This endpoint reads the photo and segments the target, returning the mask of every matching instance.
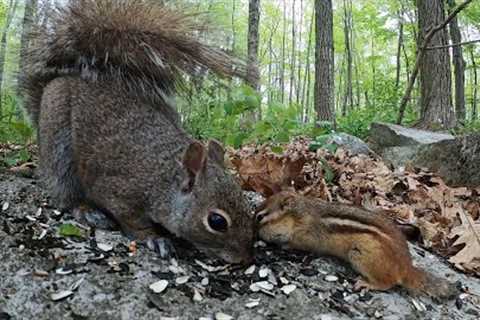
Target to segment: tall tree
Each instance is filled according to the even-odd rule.
[[[345,54],[347,62],[346,67],[346,76],[345,91],[344,100],[342,108],[342,115],[345,116],[347,112],[347,109],[351,109],[353,106],[353,84],[352,80],[353,70],[352,40],[352,27],[351,29],[352,21],[352,16],[351,7],[348,1],[344,0],[343,2],[344,10],[344,26],[345,48]]]
[[[295,11],[296,1],[292,0],[292,30],[291,28],[292,35],[291,52],[290,67],[291,71],[290,75],[289,96],[289,104],[292,104],[293,100],[293,94],[295,86],[295,73],[296,69],[295,65],[296,61],[295,53],[296,45],[296,16]]]
[[[455,83],[455,106],[456,118],[460,123],[464,124],[466,119],[465,100],[465,62],[463,56],[463,50],[461,45],[457,45],[452,48],[453,56],[454,73]],[[462,38],[458,23],[458,19],[456,17],[451,20],[449,27],[450,29],[450,34],[453,44],[461,43]],[[454,0],[447,0],[449,7],[449,11],[453,10],[456,5]]]
[[[426,51],[421,60],[419,68],[420,74],[420,82],[421,90],[420,94],[421,106],[421,118],[418,127],[434,129],[449,129],[456,126],[456,119],[452,103],[451,77],[450,58],[449,51],[446,47],[442,49],[432,50]],[[445,21],[445,9],[443,0],[417,0],[419,32],[419,38],[418,47],[422,47],[425,37],[431,29]],[[448,32],[443,28],[433,35],[429,45],[436,46],[448,45]]]
[[[284,103],[285,93],[285,76],[286,56],[286,43],[287,21],[287,17],[286,13],[287,11],[286,4],[286,0],[283,0],[283,25],[282,40],[281,61],[280,87],[281,95],[281,102]]]
[[[37,0],[26,0],[22,25],[22,30],[20,44],[20,59],[19,64],[20,74],[24,74],[24,62],[27,52],[29,41],[29,34],[31,30],[32,25],[34,21],[34,17],[37,6]]]
[[[0,119],[2,115],[2,102],[3,92],[2,90],[3,86],[4,74],[5,62],[7,43],[7,39],[8,33],[10,29],[11,24],[16,11],[18,0],[9,0],[8,11],[1,37],[0,44]]]
[[[469,51],[470,51],[470,56],[472,65],[473,79],[473,87],[472,108],[472,115],[471,117],[472,121],[478,120],[477,119],[477,99],[478,81],[478,77],[477,66],[473,51],[474,51],[472,47],[471,47]]]
[[[398,11],[398,29],[399,27],[398,40],[397,52],[396,61],[396,73],[395,88],[398,89],[400,83],[401,61],[402,48],[404,47],[403,41],[404,35],[404,15],[403,10],[404,12],[403,5],[402,4],[402,8]]]
[[[332,0],[315,0],[315,77],[314,103],[318,121],[335,121],[334,112],[334,57],[333,34],[333,17]]]
[[[248,29],[248,44],[247,46],[248,56],[247,79],[249,83],[255,90],[259,90],[259,82],[258,59],[259,35],[260,6],[260,0],[249,0],[249,6]]]

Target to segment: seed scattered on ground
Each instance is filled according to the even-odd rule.
[[[155,293],[162,293],[168,286],[169,282],[166,280],[160,280],[150,285],[149,288]]]

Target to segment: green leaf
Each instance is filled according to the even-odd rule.
[[[62,236],[69,237],[67,236],[76,237],[84,237],[82,230],[76,226],[72,224],[68,223],[69,224],[62,224],[59,228],[59,234]]]
[[[325,159],[320,159],[321,164],[324,171],[324,178],[327,184],[328,183],[332,183],[335,178],[335,173]]]
[[[272,152],[276,153],[277,154],[283,154],[283,148],[280,146],[272,146],[271,148]]]

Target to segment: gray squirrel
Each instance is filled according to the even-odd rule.
[[[206,146],[188,135],[181,126],[178,114],[172,106],[171,99],[183,74],[193,74],[200,67],[225,76],[245,76],[245,66],[219,49],[203,44],[196,39],[197,25],[192,16],[151,1],[129,0],[70,0],[66,5],[56,8],[50,19],[51,24],[32,33],[30,50],[26,63],[26,73],[22,81],[26,106],[33,123],[37,127],[40,152],[40,169],[53,199],[59,207],[71,209],[85,205],[109,213],[126,234],[137,239],[151,239],[162,238],[155,226],[160,225],[172,233],[187,240],[206,253],[232,263],[248,262],[252,257],[253,229],[253,217],[249,215],[247,202],[239,185],[224,167],[224,149],[218,142],[211,140]]]

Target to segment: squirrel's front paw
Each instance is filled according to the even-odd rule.
[[[168,259],[173,257],[176,256],[176,250],[174,246],[172,241],[168,238],[161,237],[153,238],[151,237],[146,240],[147,247],[152,250],[156,252],[162,259]]]
[[[118,228],[113,220],[109,218],[107,214],[100,210],[85,205],[81,205],[73,209],[73,214],[76,219],[81,223],[88,225],[88,226],[106,230],[114,230]]]

